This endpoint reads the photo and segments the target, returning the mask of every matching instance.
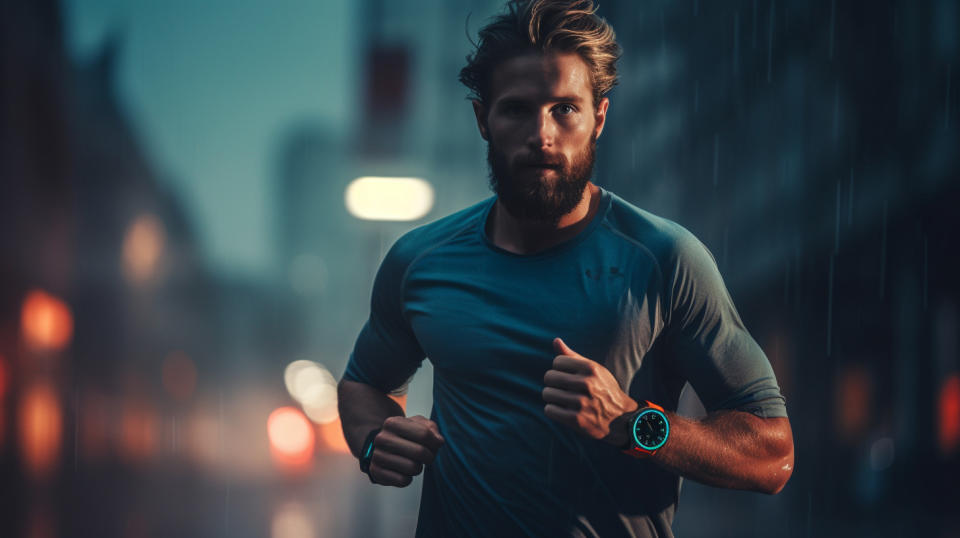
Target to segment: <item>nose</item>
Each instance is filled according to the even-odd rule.
[[[527,140],[527,145],[532,149],[539,150],[552,147],[556,136],[556,126],[551,115],[548,111],[540,111],[535,118],[535,122],[531,132]]]

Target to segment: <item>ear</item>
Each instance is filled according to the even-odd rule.
[[[607,97],[603,97],[596,108],[595,115],[595,137],[599,138],[605,124],[606,115],[609,105],[609,100]]]
[[[481,136],[484,140],[489,141],[489,135],[487,127],[487,120],[486,122],[487,112],[486,107],[478,100],[472,100],[473,109],[475,114],[477,123]]]

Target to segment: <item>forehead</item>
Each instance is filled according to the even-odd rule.
[[[491,77],[490,96],[491,103],[507,99],[516,99],[540,101],[547,101],[557,97],[577,96],[584,101],[592,100],[592,88],[588,64],[577,53],[539,52],[530,52],[504,61],[495,67]]]

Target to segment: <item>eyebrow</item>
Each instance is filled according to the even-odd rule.
[[[575,95],[569,95],[565,96],[551,96],[543,101],[551,103],[556,102],[570,102],[579,103],[584,101],[584,99]],[[536,100],[517,96],[506,96],[508,97],[503,97],[497,100],[498,103],[505,104],[522,103],[520,104],[528,103]]]

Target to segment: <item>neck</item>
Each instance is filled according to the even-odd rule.
[[[589,181],[579,203],[574,209],[562,216],[556,224],[516,218],[508,212],[498,199],[491,210],[491,214],[487,223],[487,235],[496,246],[513,253],[526,255],[533,254],[551,247],[575,236],[590,222],[599,207],[601,189]]]

